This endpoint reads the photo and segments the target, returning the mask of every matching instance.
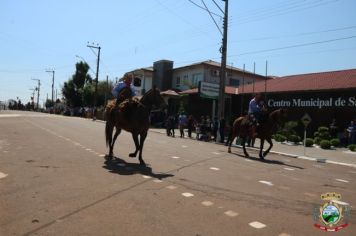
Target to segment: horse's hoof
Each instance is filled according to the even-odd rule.
[[[104,157],[106,161],[112,160],[113,158],[113,156],[111,155],[105,155],[105,157]]]
[[[231,150],[228,150],[228,153],[231,153]]]
[[[136,157],[136,154],[135,153],[131,153],[130,152],[129,157],[134,158]]]

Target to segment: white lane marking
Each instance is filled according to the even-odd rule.
[[[179,159],[181,157],[176,156],[172,156],[173,159]]]
[[[194,195],[194,194],[187,192],[183,193],[182,192],[182,196],[186,197],[190,198],[188,197],[193,197]]]
[[[331,200],[331,201],[340,205],[348,206],[349,204],[349,203],[337,200]]]
[[[260,180],[259,182],[263,184],[265,184],[269,186],[273,186],[273,183],[268,181]]]
[[[254,162],[252,160],[248,159],[243,159],[248,162]]]
[[[187,148],[189,146],[183,145],[182,144],[182,148]]]
[[[225,215],[232,217],[238,216],[239,214],[238,213],[231,210],[224,212]]]
[[[206,206],[212,206],[214,203],[210,201],[204,201],[200,203],[203,205]]]
[[[156,180],[153,180],[153,182],[158,183],[162,183],[163,181],[158,179],[154,179]]]
[[[81,144],[76,142],[73,142],[73,144],[77,146],[81,146]]]
[[[8,176],[9,175],[1,172],[0,173],[0,179],[4,178]]]
[[[171,190],[173,190],[177,188],[176,186],[170,185],[165,188],[167,188]]]
[[[20,115],[14,114],[2,114],[1,113],[0,118],[7,118],[16,117],[20,117]]]
[[[348,180],[340,179],[335,179],[335,180],[340,182],[349,183],[349,181]]]
[[[84,150],[91,151],[91,149],[89,148],[87,148]]]
[[[220,170],[220,168],[214,167],[210,167],[210,169],[216,171]]]
[[[105,157],[105,154],[100,154],[99,157]]]
[[[249,223],[250,226],[254,228],[259,229],[266,227],[266,225],[260,222],[256,221]]]
[[[67,141],[71,141],[71,139],[67,138],[64,139]]]
[[[142,176],[143,178],[148,179],[153,178],[151,176],[143,175]]]
[[[294,171],[296,169],[286,167],[286,168],[283,169],[290,171]]]
[[[282,233],[277,236],[291,236],[291,235],[286,233]]]
[[[216,152],[212,152],[213,154],[220,155],[222,153]]]

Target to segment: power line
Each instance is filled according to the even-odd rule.
[[[243,53],[239,54],[231,55],[228,57],[234,57],[238,56],[254,54],[267,52],[281,50],[293,48],[308,46],[312,45],[328,43],[338,41],[350,39],[356,38],[356,34],[355,36],[351,36],[347,37],[333,39],[321,41],[314,42],[308,43],[299,44],[287,46],[275,48],[269,49],[259,50],[248,52]]]
[[[277,16],[285,15],[291,13],[305,10],[317,7],[340,1],[341,0],[333,0],[325,2],[321,2],[321,0],[318,0],[318,1],[302,4],[278,10],[275,12],[268,12],[253,16],[247,16],[244,18],[237,18],[236,22],[234,22],[230,25],[239,25],[271,18]]]
[[[212,0],[219,10],[224,14],[224,12],[221,8],[216,2],[215,0]]]
[[[223,34],[223,32],[222,31],[215,20],[211,13],[207,7],[204,1],[205,0],[201,0],[205,8],[209,14],[215,25],[221,34],[222,36]]]
[[[191,0],[188,0],[189,2],[201,9],[208,12],[208,13],[219,17],[222,18],[222,16],[209,10],[202,6],[198,4]]]

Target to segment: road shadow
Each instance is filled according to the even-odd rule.
[[[160,180],[168,177],[172,177],[175,175],[171,174],[159,173],[155,173],[153,172],[151,167],[147,165],[141,165],[138,163],[131,163],[127,162],[124,160],[117,157],[115,157],[111,160],[105,160],[103,168],[107,169],[110,173],[112,173],[122,175],[129,175],[140,174],[152,177],[153,178],[160,179]]]
[[[244,157],[246,156],[241,154],[231,152],[231,154],[247,159],[254,161],[256,161],[268,164],[282,165],[288,167],[299,169],[304,169],[303,167],[287,164],[281,161],[276,160],[262,159],[249,155],[251,156],[248,158]]]

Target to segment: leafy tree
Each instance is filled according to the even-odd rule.
[[[47,99],[45,103],[45,107],[48,108],[49,107],[53,107],[54,106],[54,102],[50,99]]]
[[[90,87],[92,83],[92,79],[90,75],[88,73],[89,69],[89,65],[85,62],[80,62],[76,63],[76,70],[72,77],[66,82],[64,84],[62,88],[62,93],[66,101],[67,105],[74,107],[78,107],[84,105],[82,104],[88,105],[92,105],[93,101],[92,100],[90,104],[86,104],[90,99],[88,100],[89,96],[90,97],[88,93],[91,91]],[[85,95],[86,100],[84,102],[84,93]]]

